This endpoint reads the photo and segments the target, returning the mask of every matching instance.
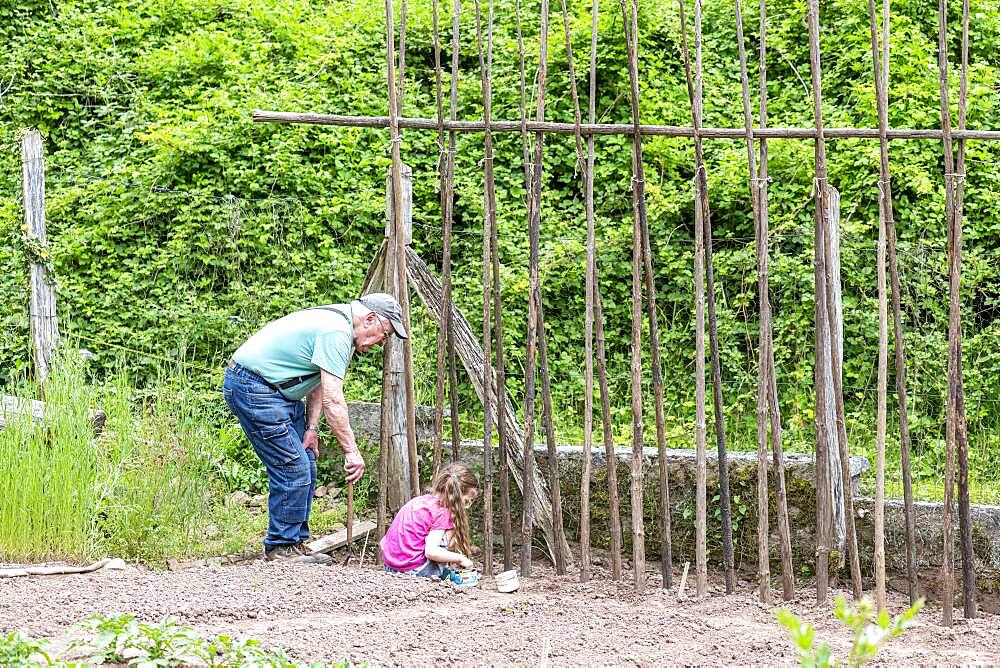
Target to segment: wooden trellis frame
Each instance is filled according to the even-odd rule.
[[[589,122],[582,123],[573,71],[574,123],[544,121],[548,1],[542,0],[540,64],[536,119],[528,122],[524,112],[524,61],[518,2],[518,34],[521,48],[522,108],[520,121],[492,120],[489,109],[493,8],[490,2],[486,64],[479,32],[480,62],[485,107],[482,121],[459,121],[456,117],[457,42],[460,0],[453,0],[453,57],[450,119],[444,120],[442,109],[437,4],[434,0],[434,38],[438,107],[437,119],[402,117],[394,73],[394,0],[386,0],[389,115],[368,117],[255,110],[254,121],[391,129],[393,187],[400,192],[399,132],[403,129],[437,130],[440,138],[445,254],[437,404],[442,409],[445,357],[448,363],[454,402],[454,359],[450,291],[451,204],[455,138],[457,132],[483,132],[486,138],[486,165],[492,170],[492,133],[520,132],[523,139],[531,241],[526,413],[521,481],[527,494],[532,495],[535,356],[541,329],[541,290],[537,274],[542,150],[545,133],[574,134],[587,200],[586,383],[584,471],[589,471],[589,448],[592,442],[592,337],[595,329],[606,449],[613,465],[603,344],[603,326],[594,247],[592,191],[595,135],[629,135],[633,136],[634,232],[633,279],[633,442],[632,499],[641,501],[642,470],[635,458],[642,446],[641,377],[637,377],[642,288],[648,291],[655,389],[658,385],[655,299],[642,183],[641,139],[648,136],[686,137],[694,139],[698,157],[703,139],[741,139],[747,142],[749,179],[755,221],[761,313],[758,390],[759,452],[766,459],[766,419],[770,424],[782,547],[784,597],[793,594],[783,492],[781,436],[768,299],[767,254],[767,139],[813,139],[816,147],[816,259],[817,321],[832,322],[831,238],[823,223],[827,197],[825,143],[845,137],[880,140],[880,210],[878,268],[880,303],[878,434],[876,496],[876,589],[880,608],[884,603],[883,477],[887,381],[887,343],[886,254],[891,284],[907,542],[906,548],[911,600],[917,597],[912,498],[906,406],[905,354],[900,311],[900,290],[892,215],[888,146],[889,140],[940,140],[944,147],[950,291],[947,458],[945,493],[944,623],[951,624],[952,553],[950,544],[955,462],[957,457],[965,616],[976,615],[974,570],[969,517],[967,438],[962,380],[959,294],[966,140],[1000,140],[1000,130],[966,129],[969,3],[963,0],[962,62],[958,129],[952,129],[948,103],[947,0],[939,0],[939,62],[942,128],[938,130],[888,128],[889,14],[887,0],[883,0],[881,32],[877,28],[874,0],[868,3],[879,128],[826,128],[822,118],[818,0],[810,0],[808,16],[814,114],[814,128],[766,127],[766,0],[760,0],[761,33],[760,48],[761,107],[756,128],[751,115],[740,0],[736,0],[744,115],[744,128],[702,128],[700,118],[700,1],[696,0],[695,42],[698,50],[694,85],[685,47],[693,125],[685,126],[640,124],[638,114],[637,44],[637,0],[620,0],[630,71],[633,123],[625,124],[594,123],[597,2],[593,0]],[[487,177],[483,257],[483,399],[486,409],[486,439],[491,437],[491,402],[505,407],[495,200]],[[828,447],[838,447],[845,470],[848,465],[843,402],[835,337],[831,337],[832,384],[817,374],[817,472]],[[696,285],[712,267],[703,236],[711,230],[708,218],[708,184],[703,159],[696,166]],[[829,540],[829,495],[817,474],[817,596],[826,599]],[[699,482],[705,475],[704,321],[700,293],[696,288],[697,332]],[[848,478],[844,502],[854,591],[860,596],[861,584]],[[410,272],[397,223],[388,246],[398,281]],[[836,443],[827,443],[819,418],[827,393],[833,393],[837,427]],[[696,568],[699,595],[705,595],[702,538],[706,511],[703,485],[698,486],[699,559]],[[644,587],[641,513],[633,516],[635,587]],[[617,489],[611,490],[613,577],[620,577],[620,528],[617,524]],[[498,418],[503,483],[507,473],[503,457],[516,452],[517,444],[503,442],[520,431]],[[529,573],[532,504],[527,504],[522,524],[522,572]],[[512,564],[507,489],[501,484],[505,516],[505,568]],[[761,596],[769,597],[766,536],[761,538]],[[669,514],[659,519],[666,532],[664,584],[670,584]],[[582,551],[581,579],[589,578],[589,541]],[[550,406],[550,390],[543,370],[543,406]],[[588,507],[589,479],[581,487],[581,507]],[[534,133],[534,157],[529,171],[528,132]],[[657,395],[658,446],[661,442],[661,395]],[[725,453],[723,426],[718,424],[720,460]],[[440,462],[440,425],[438,421],[434,463]],[[400,34],[400,71],[403,63],[405,27]],[[491,368],[490,347],[496,351],[496,375]],[[767,469],[758,469],[765,494]],[[580,535],[589,536],[589,522],[583,521]],[[566,24],[569,65],[572,69],[571,45]],[[716,413],[721,409],[721,391],[716,391]],[[824,351],[817,342],[817,369]],[[583,159],[582,138],[587,137],[587,157]],[[719,373],[713,372],[713,385],[720,388]],[[449,149],[444,149],[444,131],[449,132]],[[661,448],[661,489],[665,479]],[[952,145],[958,141],[957,165]],[[757,165],[754,141],[761,151]]]

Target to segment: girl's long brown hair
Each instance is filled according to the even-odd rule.
[[[441,468],[438,474],[433,480],[430,490],[450,512],[454,528],[449,543],[449,549],[459,552],[467,556],[471,556],[471,535],[469,518],[462,497],[472,490],[480,490],[479,481],[468,467],[459,463],[451,463]]]

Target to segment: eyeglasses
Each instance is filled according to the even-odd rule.
[[[385,326],[383,321],[381,317],[376,314],[376,318],[380,325],[383,331],[384,336],[383,339],[383,344],[389,338],[390,334]]]

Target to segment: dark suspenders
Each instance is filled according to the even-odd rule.
[[[290,379],[277,384],[273,384],[277,389],[282,390],[289,389],[304,382],[311,380],[320,375],[319,371],[314,373]],[[349,324],[353,324],[350,316],[340,309],[334,306],[318,306],[309,308],[303,310],[324,310],[336,313],[343,317]]]

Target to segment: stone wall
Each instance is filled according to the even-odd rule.
[[[794,560],[798,575],[812,573],[815,561],[815,465],[811,455],[785,454],[787,499]],[[757,555],[756,452],[732,452],[728,458],[734,529],[734,551],[736,567],[748,574],[755,572]],[[695,452],[691,450],[668,450],[672,548],[675,563],[694,559],[694,497],[696,482]],[[1000,506],[974,506],[972,514],[977,574],[986,609],[994,609],[1000,593]],[[921,591],[933,596],[940,590],[937,577],[942,559],[941,503],[916,503],[916,538]],[[562,446],[557,448],[565,526],[570,542],[578,539],[582,447]],[[902,500],[886,502],[886,563],[890,586],[906,592],[905,531]],[[858,496],[862,475],[871,475],[869,462],[860,456],[850,458],[863,575],[868,579],[873,571],[873,499]],[[653,560],[660,552],[658,460],[656,448],[644,448],[644,530],[647,555]],[[593,451],[591,486],[591,531],[593,545],[604,548],[609,546],[607,463],[603,449]],[[714,449],[708,453],[708,510],[707,542],[710,562],[721,563],[721,521],[718,508],[718,465]],[[631,448],[616,448],[615,474],[619,491],[625,558],[630,554],[632,538],[630,500],[629,496]],[[770,542],[773,575],[780,573],[780,544],[775,525],[776,509],[772,476],[770,488]],[[464,441],[463,460],[479,472],[482,466],[482,442]],[[544,446],[535,446],[538,466],[548,467],[548,455]],[[956,564],[961,568],[957,512],[954,522]],[[520,499],[512,483],[512,514],[520,517]],[[831,574],[849,579],[849,573],[832,562]]]

